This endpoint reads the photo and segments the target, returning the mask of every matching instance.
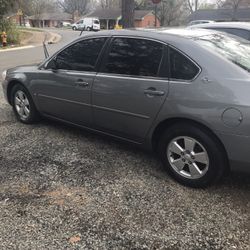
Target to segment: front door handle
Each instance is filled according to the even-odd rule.
[[[162,96],[166,93],[163,91],[159,91],[154,88],[149,88],[145,90],[144,89],[144,94],[150,97],[155,96]]]
[[[85,82],[81,79],[80,79],[76,81],[76,86],[81,87],[85,87],[89,86],[89,83],[87,82]]]

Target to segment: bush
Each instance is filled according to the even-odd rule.
[[[8,44],[20,44],[20,32],[15,24],[8,20],[0,20],[0,36],[4,30],[7,34],[7,40]]]

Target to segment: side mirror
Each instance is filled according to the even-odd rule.
[[[48,63],[46,68],[48,69],[52,69],[52,71],[56,71],[58,69],[57,66],[57,62],[56,57],[54,58]]]

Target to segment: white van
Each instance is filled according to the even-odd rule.
[[[91,30],[95,31],[99,31],[100,29],[100,20],[97,18],[84,18],[73,24],[72,25],[72,29],[75,30],[84,30],[91,31]]]

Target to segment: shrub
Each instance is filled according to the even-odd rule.
[[[20,44],[20,32],[16,26],[16,25],[11,22],[11,21],[2,19],[4,20],[0,20],[0,33],[1,35],[4,30],[7,33],[8,39],[7,38],[8,44]]]

